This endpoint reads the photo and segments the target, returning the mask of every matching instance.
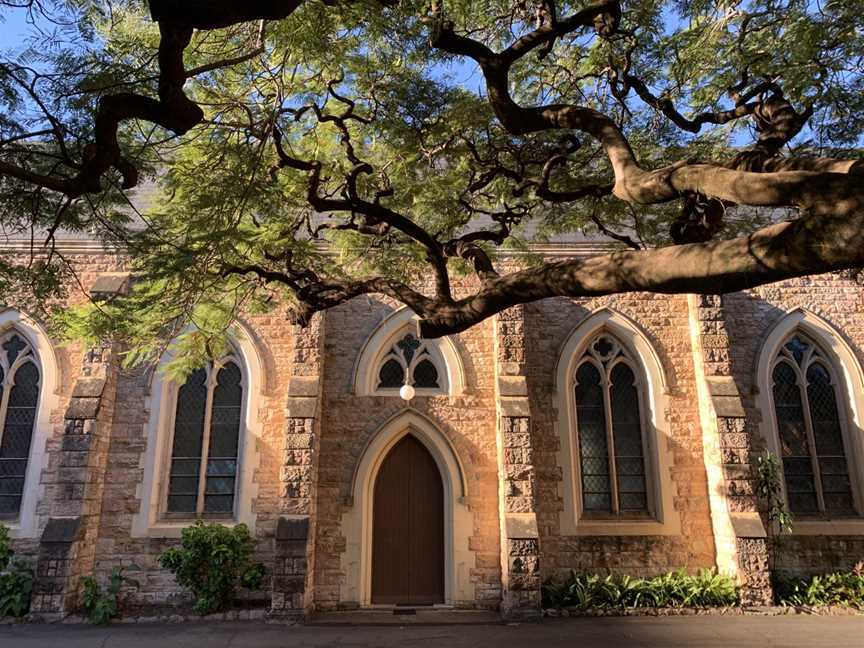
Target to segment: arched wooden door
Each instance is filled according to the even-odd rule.
[[[373,511],[372,604],[425,605],[444,602],[444,525],[443,484],[437,464],[425,446],[411,434],[404,437],[393,447],[385,458],[375,480]]]

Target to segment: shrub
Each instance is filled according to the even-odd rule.
[[[24,616],[29,610],[33,584],[33,570],[27,564],[15,559],[7,527],[0,523],[0,616]]]
[[[806,578],[779,580],[776,587],[777,591],[777,598],[781,605],[814,606],[824,606],[833,605],[856,608],[864,611],[864,561],[861,561],[850,572],[837,572],[814,576]]]
[[[10,563],[14,554],[14,553],[11,547],[11,541],[9,534],[8,527],[0,523],[0,571],[6,570]]]
[[[160,556],[160,564],[174,573],[179,584],[190,589],[195,597],[194,610],[201,615],[229,608],[238,586],[256,590],[260,585],[265,573],[263,564],[251,560],[253,541],[245,524],[239,524],[232,528],[199,520],[192,526],[185,528],[182,533],[181,547],[170,549]]]
[[[543,587],[543,606],[555,608],[572,607],[582,610],[591,608],[596,609],[654,607],[723,607],[737,604],[738,599],[737,586],[733,579],[710,570],[701,570],[695,575],[690,575],[681,570],[650,578],[636,578],[625,575],[588,575],[572,572],[568,578],[560,581],[549,580]]]
[[[120,592],[124,583],[138,587],[139,583],[135,580],[123,575],[123,568],[113,568],[104,593],[93,576],[82,577],[81,582],[83,588],[81,606],[91,623],[98,625],[106,625],[113,619],[120,615],[118,601]]]

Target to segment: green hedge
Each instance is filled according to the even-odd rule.
[[[712,570],[701,570],[694,576],[681,570],[649,578],[636,578],[625,575],[612,575],[604,576],[572,572],[566,579],[547,581],[542,590],[544,608],[613,609],[655,607],[724,607],[736,605],[738,601],[737,585],[731,577],[719,574]]]

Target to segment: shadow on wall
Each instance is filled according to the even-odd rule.
[[[698,447],[685,447],[678,438],[692,438],[691,432],[698,429],[698,413],[694,405],[691,417],[697,427],[688,426],[687,413],[682,413],[675,403],[696,391],[682,389],[681,378],[682,365],[692,363],[686,302],[663,296],[637,294],[600,299],[578,304],[566,299],[545,300],[526,307],[526,326],[532,333],[527,337],[526,366],[532,418],[532,433],[537,476],[536,493],[543,559],[541,566],[544,578],[571,570],[601,573],[614,572],[648,576],[683,567],[693,570],[714,565],[714,550],[700,437],[696,436]],[[578,326],[603,308],[609,308],[631,320],[656,353],[667,383],[669,401],[666,412],[657,412],[658,421],[679,429],[676,436],[666,429],[653,446],[655,458],[666,448],[670,463],[670,479],[661,476],[661,483],[672,489],[672,509],[664,515],[680,515],[681,533],[674,535],[561,535],[561,518],[564,507],[558,486],[566,488],[556,454],[560,451],[559,418],[555,380],[556,368],[564,343]],[[639,357],[645,371],[645,359]]]
[[[745,429],[746,446],[735,450],[726,460],[734,459],[748,469],[755,456],[771,445],[765,435],[777,432],[766,430],[765,412],[760,409],[760,390],[770,389],[769,385],[758,385],[757,367],[768,337],[782,320],[798,309],[793,306],[783,308],[756,294],[747,292],[724,296],[725,327],[728,338],[729,358],[728,367],[719,366],[716,370],[724,375],[731,375],[739,391],[746,416]],[[794,521],[792,535],[782,537],[778,547],[771,549],[776,552],[773,559],[777,571],[801,576],[848,569],[864,557],[864,535],[795,535]],[[807,310],[826,322],[833,330],[831,335],[838,335],[855,353],[855,360],[860,363],[862,354],[855,342],[846,333],[844,325],[823,308],[823,300],[833,301],[833,295],[828,291],[822,292],[810,288],[807,292]],[[753,479],[736,479],[729,482],[728,496],[733,510],[754,510],[758,505],[754,491],[755,485]],[[846,389],[837,396],[842,415],[849,417],[849,403],[844,404]],[[822,347],[826,346],[825,336],[804,332]],[[763,525],[768,526],[762,511]],[[859,472],[864,472],[864,466],[858,466]],[[766,405],[770,399],[761,399]]]

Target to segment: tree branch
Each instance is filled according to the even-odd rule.
[[[457,333],[510,306],[556,296],[583,297],[642,291],[673,294],[688,293],[719,294],[733,292],[785,279],[864,265],[864,206],[860,198],[848,201],[842,214],[811,214],[796,221],[776,224],[735,239],[636,251],[622,251],[586,259],[560,261],[531,268],[490,281],[474,295],[438,309],[434,315],[425,315],[421,321],[421,332],[424,337],[437,337]]]

